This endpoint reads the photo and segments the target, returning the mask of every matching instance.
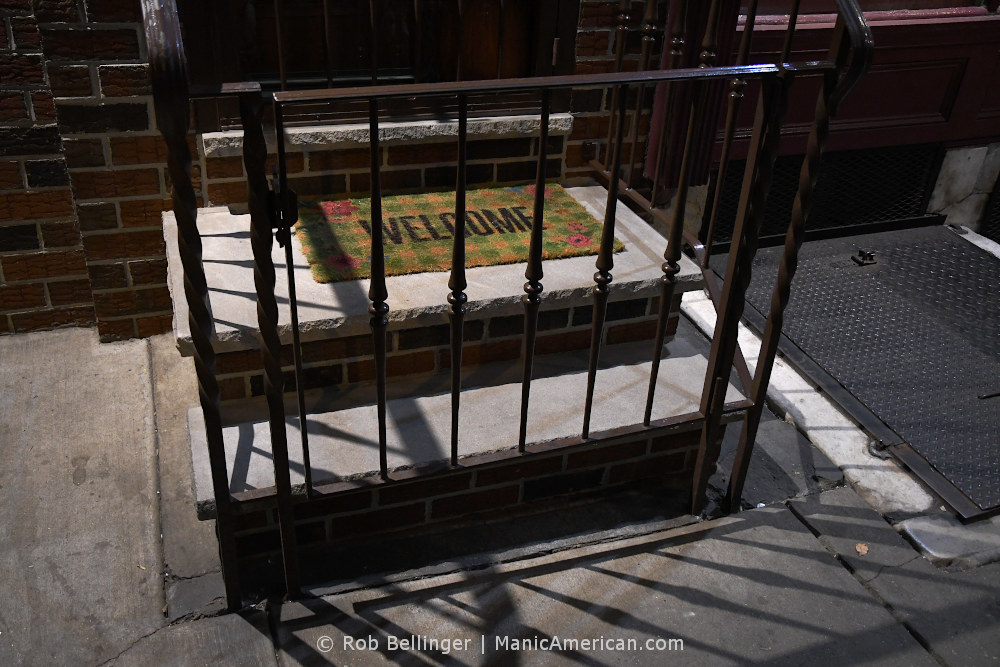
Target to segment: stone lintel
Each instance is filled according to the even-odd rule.
[[[369,124],[366,122],[336,125],[295,127],[286,129],[286,150],[294,152],[355,148],[369,145]],[[457,140],[458,120],[431,120],[381,122],[379,128],[379,141],[385,145]],[[538,136],[540,117],[536,114],[469,119],[467,131],[470,140],[497,139]],[[201,134],[201,149],[204,157],[242,156],[243,131],[236,130]],[[550,114],[549,131],[550,136],[569,135],[573,127],[573,115],[566,113]],[[269,149],[275,151],[274,136],[267,136]]]

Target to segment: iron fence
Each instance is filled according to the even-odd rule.
[[[656,31],[656,1],[646,2],[641,24],[642,50],[637,71],[620,72],[630,3],[625,0],[619,5],[617,71],[611,73],[279,91],[263,98],[256,84],[228,84],[200,94],[236,96],[240,103],[264,384],[271,427],[276,502],[287,595],[295,596],[300,589],[293,506],[316,493],[311,476],[290,233],[298,215],[295,194],[288,186],[284,131],[286,115],[298,105],[358,100],[367,106],[371,160],[372,261],[368,308],[374,348],[380,475],[385,484],[393,483],[387,463],[386,420],[386,367],[387,289],[381,219],[380,128],[383,107],[392,100],[453,99],[457,107],[457,174],[451,271],[446,300],[451,324],[451,466],[459,465],[462,457],[459,424],[463,330],[467,299],[465,247],[466,150],[470,95],[519,93],[534,96],[540,106],[534,214],[523,294],[524,330],[519,436],[515,455],[527,456],[527,428],[538,317],[544,289],[542,254],[547,138],[552,96],[561,90],[611,89],[611,119],[604,161],[592,161],[596,176],[607,185],[607,204],[594,281],[587,389],[579,438],[566,440],[567,447],[621,434],[591,432],[591,418],[609,296],[613,289],[615,210],[620,199],[664,223],[668,231],[660,282],[660,303],[644,419],[631,430],[653,432],[686,419],[702,431],[690,494],[693,513],[702,511],[709,472],[717,457],[729,377],[734,367],[747,394],[742,432],[726,499],[727,510],[738,508],[772,366],[831,114],[866,68],[871,55],[871,36],[855,0],[838,0],[840,14],[827,61],[786,63],[794,33],[797,2],[793,5],[782,58],[775,64],[746,64],[757,2],[751,3],[735,65],[717,65],[715,33],[723,2],[711,2],[702,39],[685,34],[685,20],[674,11],[666,32],[672,66],[680,63],[688,45],[699,44],[698,67],[652,68],[650,58]],[[196,201],[189,177],[191,159],[187,142],[189,92],[174,0],[143,0],[158,124],[166,140],[195,363],[206,427],[225,580],[230,606],[240,605],[232,522],[238,501],[229,493],[207,283],[202,265]],[[784,250],[755,372],[751,375],[737,345],[737,333],[774,167],[790,88],[797,77],[808,74],[822,76],[823,83],[787,231]],[[685,248],[701,266],[718,314],[698,413],[659,422],[651,418],[670,305]],[[723,165],[737,135],[736,114],[752,81],[759,91],[724,279],[708,270],[721,188],[710,203],[707,228],[700,239],[683,228],[685,197],[695,165],[706,147],[703,118],[711,116],[712,90],[720,82],[729,84],[722,144]],[[675,105],[663,122],[683,129],[676,178],[676,201],[671,215],[654,206],[636,181],[637,146],[647,93],[654,86],[684,103]],[[288,275],[296,385],[305,470],[305,499],[293,497],[289,471],[272,244],[275,239],[284,246]],[[261,117],[269,104],[273,107],[278,155],[277,177],[269,188],[266,171],[267,149]],[[659,157],[671,149],[662,131],[649,152]],[[663,159],[657,159],[650,192],[656,193]]]

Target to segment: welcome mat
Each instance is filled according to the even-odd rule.
[[[343,200],[301,199],[296,232],[316,282],[323,283],[364,278],[371,276],[371,202],[369,197]],[[399,275],[429,271],[450,271],[455,217],[455,194],[446,192],[383,197],[382,201],[386,275]],[[466,194],[466,267],[472,267],[527,262],[534,206],[535,185],[468,190]],[[543,258],[548,259],[598,254],[602,225],[559,185],[551,184],[545,187]],[[619,253],[625,246],[616,238],[613,249]]]

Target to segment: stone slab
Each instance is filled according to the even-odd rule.
[[[1000,561],[1000,516],[996,516],[969,524],[963,524],[951,514],[942,513],[917,517],[900,522],[897,527],[911,541],[934,562],[944,565],[953,565],[963,567],[971,567],[995,561]]]
[[[165,571],[168,578],[186,580],[221,570],[214,522],[201,522],[192,508],[194,493],[190,447],[187,428],[187,412],[200,404],[193,360],[181,356],[171,333],[149,338],[153,380],[153,394],[159,465],[160,505],[160,523]],[[172,611],[171,616],[186,615],[182,613]]]
[[[199,211],[198,225],[202,235],[204,264],[215,325],[213,343],[217,352],[257,347],[257,315],[249,231],[249,215],[232,215],[227,208],[212,208]],[[297,238],[291,243],[302,341],[370,333],[368,306],[369,280],[321,284],[313,279]],[[616,210],[616,235],[627,248],[615,256],[610,300],[615,301],[657,295],[666,240],[619,201]],[[447,323],[448,272],[433,272],[389,277],[387,281],[390,329]],[[472,268],[467,271],[468,319],[523,313],[524,264]],[[543,310],[591,302],[595,256],[586,256],[544,261]],[[168,280],[174,307],[174,331],[183,354],[193,353],[173,213],[164,213],[164,230],[168,260]],[[279,329],[283,341],[291,342],[290,317],[284,251],[275,244],[271,252],[278,276],[275,291],[279,306]],[[603,186],[583,186],[567,190],[599,220],[603,220],[607,195]],[[695,289],[702,284],[701,272],[688,258],[682,258],[677,292]]]
[[[192,578],[170,581],[166,585],[167,619],[171,624],[183,619],[194,619],[207,616],[215,616],[226,611],[226,597],[224,581],[220,572],[214,572]]]
[[[372,401],[360,404],[353,394],[346,396],[341,410],[309,416],[310,455],[314,482],[364,476],[379,469],[377,412]],[[519,363],[481,367],[463,389],[460,416],[460,454],[464,456],[514,448],[517,444],[521,390]],[[587,352],[538,357],[529,410],[528,443],[542,442],[580,435],[587,376]],[[405,396],[388,401],[388,467],[392,469],[448,459],[450,450],[451,394],[427,394],[423,385]],[[606,366],[599,371],[595,387],[592,433],[642,423],[651,362],[634,360],[637,355],[650,356],[646,346],[620,345],[607,347],[601,358]],[[653,420],[697,412],[707,365],[708,342],[683,320],[660,368]],[[237,492],[274,486],[269,422],[256,420],[223,429],[232,491]],[[203,417],[199,408],[188,412],[197,503],[202,517],[215,511]],[[288,418],[286,427],[293,487],[303,485],[301,438],[295,416]],[[743,396],[730,384],[726,401],[736,402]],[[491,377],[492,383],[479,387],[475,377]]]
[[[370,128],[368,122],[319,126],[295,127],[285,129],[286,150],[295,152],[364,147],[369,145]],[[388,121],[379,123],[379,140],[382,145],[452,141],[458,137],[458,122],[443,120],[419,120],[415,121]],[[467,134],[470,140],[499,139],[522,137],[537,137],[539,133],[540,115],[513,115],[500,117],[472,118],[468,119]],[[208,157],[242,156],[243,131],[225,131],[201,134],[202,154]],[[549,116],[549,133],[553,136],[570,134],[573,127],[573,115],[566,113],[557,113]],[[276,152],[276,140],[271,134],[266,137],[271,152]]]
[[[0,664],[99,664],[116,656],[133,642],[163,626],[163,580],[158,513],[155,440],[147,342],[141,341],[100,344],[95,329],[68,329],[59,331],[0,337],[0,570]]]
[[[821,542],[847,564],[873,593],[885,601],[899,620],[937,656],[942,665],[996,665],[1000,659],[1000,563],[993,563],[968,570],[958,571],[936,567],[919,554],[874,511],[849,489],[839,489],[790,503],[795,511],[818,534]],[[860,554],[857,544],[865,544],[867,552]],[[936,516],[945,516],[942,509]]]
[[[743,490],[742,502],[744,507],[754,507],[783,501],[787,499],[821,492],[844,483],[844,473],[792,425],[778,418],[765,407]],[[710,486],[722,497],[727,489],[743,422],[737,422],[727,427],[717,468],[717,472],[710,480]]]
[[[281,665],[332,664],[435,664],[452,659],[462,664],[692,664],[696,665],[789,664],[937,664],[918,644],[813,537],[785,507],[777,506],[663,533],[609,543],[493,567],[281,605],[276,639]],[[552,641],[556,636],[561,640],[603,639],[603,646],[558,651],[513,649],[511,640]],[[458,640],[459,650],[391,650],[390,637]],[[378,642],[377,650],[361,650],[358,641],[372,639]],[[669,649],[669,640],[682,640],[684,652]],[[607,650],[608,642],[623,640],[623,650]]]
[[[268,629],[265,613],[253,609],[241,613],[200,620],[196,622],[168,626],[137,643],[110,664],[133,667],[185,667],[191,665],[238,665],[248,667],[270,667],[276,665],[276,659]]]
[[[838,554],[861,581],[868,582],[878,577],[885,568],[898,567],[921,556],[892,527],[888,522],[866,503],[851,489],[845,487],[817,495],[792,500],[789,505],[809,525],[818,533],[818,540],[831,551]],[[862,554],[856,546],[860,544],[866,546]]]

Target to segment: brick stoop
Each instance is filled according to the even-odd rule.
[[[286,430],[298,541],[302,550],[336,548],[345,540],[438,528],[525,512],[648,484],[661,488],[688,489],[700,432],[698,397],[707,366],[708,341],[677,316],[682,293],[703,286],[701,272],[685,257],[668,318],[668,345],[660,372],[651,428],[641,426],[657,319],[664,238],[622,204],[617,205],[615,233],[626,249],[616,254],[589,440],[579,439],[593,309],[594,256],[547,260],[528,418],[527,454],[517,453],[523,335],[523,265],[469,268],[459,438],[459,465],[447,466],[451,417],[447,272],[389,277],[388,386],[388,482],[379,477],[373,353],[366,280],[326,284],[313,282],[300,248],[293,245],[314,495],[305,497],[303,455],[298,425],[283,249],[273,248],[286,395]],[[199,215],[207,280],[215,326],[212,336],[225,411],[223,435],[229,487],[236,502],[236,545],[246,567],[266,569],[280,557],[270,427],[264,398],[247,216],[210,208]],[[198,511],[202,519],[214,517],[214,496],[203,417],[198,407],[188,414]],[[177,344],[182,353],[192,353],[172,218],[167,214],[164,224]],[[600,221],[608,194],[600,185],[567,189]],[[740,394],[730,387],[728,420],[738,418]]]
[[[640,426],[650,363],[639,361],[648,350],[629,345],[608,346],[597,380],[591,440],[579,439],[582,396],[586,385],[585,353],[539,356],[529,412],[526,454],[515,449],[520,391],[518,363],[493,363],[468,376],[469,388],[463,389],[459,436],[460,462],[453,468],[446,463],[450,429],[450,395],[445,392],[413,399],[406,390],[387,403],[389,480],[378,477],[375,405],[367,404],[309,416],[310,450],[315,492],[308,499],[303,491],[302,456],[296,420],[290,417],[286,425],[297,536],[301,548],[335,548],[346,540],[444,526],[464,521],[485,521],[512,513],[538,511],[548,503],[563,503],[643,485],[688,491],[701,432],[697,396],[706,368],[708,343],[685,320],[662,363],[651,427]],[[276,562],[279,547],[269,425],[267,421],[231,425],[223,430],[231,490],[237,503],[236,538],[241,558],[254,567]],[[201,413],[194,408],[189,414],[197,503],[204,519],[215,515]],[[730,386],[724,422],[742,418],[739,392]],[[482,378],[493,378],[497,384],[482,386]]]
[[[393,475],[394,481],[386,485],[375,478],[372,484],[346,483],[317,488],[315,498],[295,505],[296,535],[303,560],[350,546],[353,550],[366,541],[392,539],[440,529],[482,524],[545,512],[553,512],[582,501],[594,501],[633,489],[688,491],[701,430],[683,430],[678,429],[655,436],[632,435],[588,445],[560,449],[552,445],[529,448],[529,454],[521,456],[490,455],[466,457],[452,470],[416,469]],[[280,577],[280,543],[275,508],[251,510],[236,517],[236,540],[242,569],[255,571],[256,582]],[[327,567],[320,576],[329,580],[332,570]],[[342,568],[332,568],[340,576],[350,575]]]

